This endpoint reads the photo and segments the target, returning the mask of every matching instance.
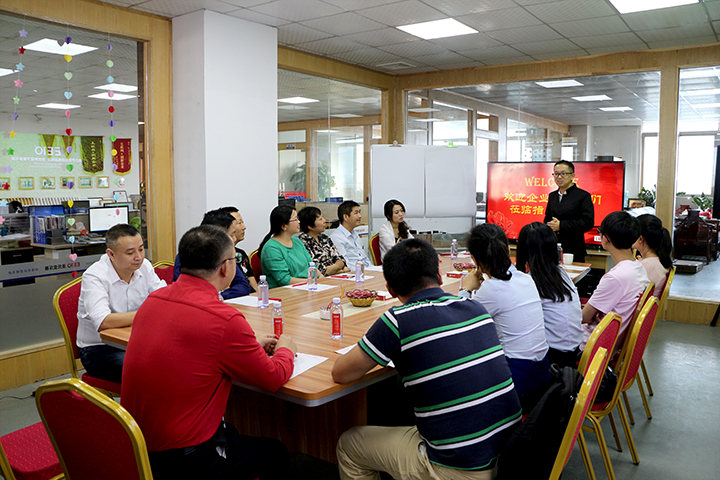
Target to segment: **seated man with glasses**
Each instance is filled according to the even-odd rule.
[[[289,380],[293,372],[296,346],[288,336],[261,335],[254,332],[241,312],[219,300],[218,293],[228,288],[237,273],[234,243],[223,228],[205,225],[188,230],[180,241],[178,250],[183,272],[176,282],[151,294],[136,314],[131,338],[126,351],[121,394],[122,404],[139,424],[146,442],[153,476],[156,480],[169,479],[189,479],[250,478],[277,479],[288,478],[289,454],[280,440],[242,435],[224,419],[233,380],[269,391],[276,391]]]
[[[586,253],[584,233],[592,229],[594,225],[594,208],[590,194],[575,185],[574,165],[570,162],[562,160],[554,164],[553,176],[558,189],[549,195],[544,221],[556,233],[558,242],[562,244],[564,253],[572,253],[574,262],[584,262]]]
[[[226,230],[233,242],[237,243],[236,233],[237,223],[234,216],[230,213],[221,209],[217,209],[205,213],[201,225],[214,225]],[[238,265],[236,274],[229,287],[221,292],[222,299],[229,299],[249,295],[253,290],[247,278]],[[175,260],[174,273],[174,277],[173,281],[177,280],[180,275],[182,266],[178,255]]]

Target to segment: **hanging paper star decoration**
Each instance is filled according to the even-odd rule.
[[[22,63],[18,63],[16,66],[16,69],[19,71],[23,71],[25,67]]]
[[[14,149],[12,148],[8,148],[7,150],[7,154],[10,155],[14,155]]]
[[[9,166],[4,167],[5,173],[11,173],[13,169]]]
[[[14,82],[15,86],[18,87],[22,87],[23,83],[20,79],[16,79]]]
[[[13,96],[13,100],[14,104],[19,104],[19,99],[20,101],[19,97],[15,96],[14,98]]]
[[[21,46],[18,50],[20,55],[25,53],[25,48]]]
[[[23,29],[19,31],[19,35],[24,38],[27,37],[28,32],[23,28]]]

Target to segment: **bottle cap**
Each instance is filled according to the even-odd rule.
[[[312,260],[309,264],[310,267],[315,267],[315,262],[313,261]]]
[[[338,305],[339,305],[341,301],[339,297],[335,297],[334,299],[333,297],[333,304]]]
[[[264,281],[266,281],[266,276],[264,275],[260,275],[259,278],[261,282]]]
[[[274,304],[274,308],[278,308],[277,309],[281,308],[281,302],[279,301],[275,301]]]

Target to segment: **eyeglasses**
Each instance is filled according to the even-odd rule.
[[[292,218],[288,221],[290,222],[299,221],[299,218],[297,217],[293,218]]]
[[[233,261],[237,258],[235,256],[228,258],[227,258],[224,260],[213,269],[216,270],[220,268],[225,262],[229,261]]]
[[[574,172],[555,172],[551,175],[557,178],[560,178],[571,175],[574,175]]]

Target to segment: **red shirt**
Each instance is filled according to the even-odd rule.
[[[134,319],[132,335],[128,345],[124,362],[121,393],[122,403],[138,423],[144,435],[149,451],[154,452],[196,445],[208,440],[216,431],[224,415],[233,379],[271,391],[279,389],[291,377],[294,366],[294,357],[291,351],[285,348],[278,349],[273,357],[269,357],[257,341],[253,330],[239,311],[221,302],[214,287],[204,279],[182,274],[177,281],[152,293],[141,306]]]

